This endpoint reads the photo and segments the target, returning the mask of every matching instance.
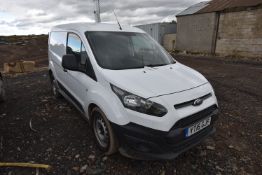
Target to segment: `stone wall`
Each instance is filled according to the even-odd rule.
[[[216,54],[223,55],[241,56],[254,57],[262,57],[262,8],[258,9],[248,10],[236,12],[221,13],[220,18],[219,27],[216,46]]]

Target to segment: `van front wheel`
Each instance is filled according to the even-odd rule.
[[[116,152],[118,148],[118,142],[116,137],[111,126],[104,113],[97,107],[96,107],[91,111],[92,123],[92,127],[95,137],[97,143],[100,149],[105,152],[106,155],[110,155]]]
[[[52,94],[53,92],[54,97],[58,99],[62,97],[62,96],[59,91],[58,88],[58,87],[57,83],[55,79],[54,78],[51,82]]]

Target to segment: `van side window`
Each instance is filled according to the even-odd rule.
[[[93,79],[96,80],[96,77],[92,66],[85,48],[83,43],[79,37],[75,34],[71,33],[68,34],[67,47],[67,54],[71,54],[75,55],[76,58],[78,62],[78,67],[79,71],[86,73],[89,76]]]
[[[68,35],[67,48],[67,54],[71,54],[75,55],[76,58],[78,62],[80,62],[81,56],[80,54],[81,50],[81,41],[80,39],[77,35],[69,33],[71,34]]]

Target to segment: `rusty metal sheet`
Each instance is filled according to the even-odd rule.
[[[205,7],[209,5],[209,1],[204,1],[199,3],[198,3],[189,7],[175,16],[178,16],[176,17],[181,16],[190,15],[194,14],[199,11]]]
[[[195,13],[207,13],[212,12],[221,11],[232,8],[243,7],[249,7],[256,6],[262,4],[262,0],[214,0],[210,2],[209,1],[209,5],[203,8],[197,12]]]

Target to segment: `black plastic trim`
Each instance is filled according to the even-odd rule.
[[[189,141],[186,144],[182,143],[177,145],[181,148],[175,150],[169,151],[171,150],[166,150],[166,152],[160,153],[149,152],[145,152],[137,151],[128,147],[120,147],[119,152],[123,155],[130,158],[134,159],[145,160],[172,160],[184,152],[196,146],[201,142],[211,135],[215,133],[216,129],[214,128],[212,128],[208,129],[208,132],[203,132],[205,133],[198,134],[198,136]]]
[[[218,109],[217,105],[213,105],[201,111],[187,117],[180,119],[182,120],[177,121],[175,125],[172,128],[172,129],[177,128],[179,128],[187,126],[198,121],[207,117],[211,115],[216,115],[218,113]]]

